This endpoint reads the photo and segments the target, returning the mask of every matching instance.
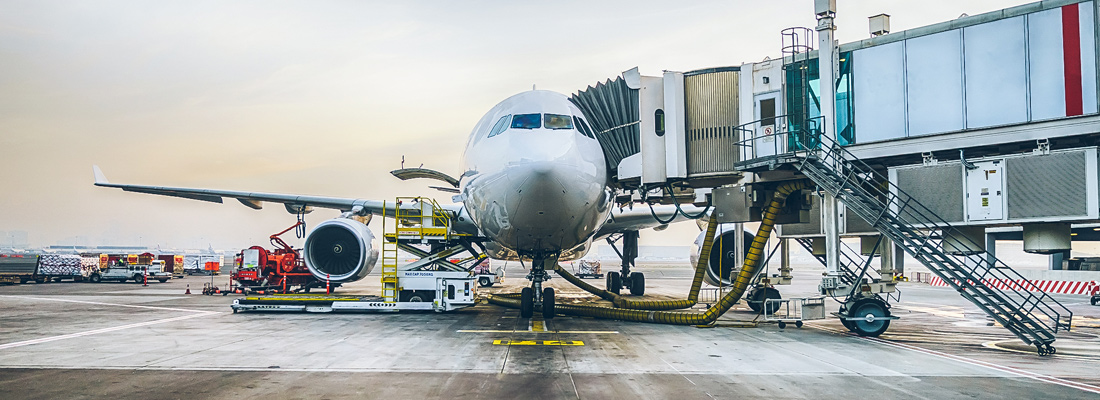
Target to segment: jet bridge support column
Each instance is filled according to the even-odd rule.
[[[820,125],[820,134],[831,139],[822,143],[838,143],[835,127],[835,87],[833,83],[837,74],[838,65],[836,61],[836,47],[834,43],[834,35],[835,27],[833,23],[836,10],[835,0],[815,0],[815,11],[818,22],[816,29],[819,39],[819,78],[820,106],[822,121]],[[827,277],[839,277],[840,261],[840,222],[837,198],[826,192],[822,202],[822,212],[824,216],[824,231],[826,247],[826,257]]]

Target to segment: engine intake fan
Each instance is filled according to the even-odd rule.
[[[344,218],[337,218],[323,222],[311,231],[304,243],[303,256],[306,265],[313,275],[322,280],[329,279],[334,282],[352,282],[360,280],[370,273],[378,259],[378,251],[372,248],[373,235],[365,225],[355,220]]]
[[[729,286],[741,269],[736,267],[738,262],[735,249],[735,224],[721,224],[718,228],[708,261],[704,282],[713,286]],[[702,244],[706,232],[701,232],[692,246],[690,256],[691,264],[695,266],[699,257]],[[747,251],[753,241],[754,235],[748,231],[744,231],[743,248]]]

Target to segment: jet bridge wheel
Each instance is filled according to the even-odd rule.
[[[890,324],[890,319],[880,319],[891,316],[884,301],[877,299],[870,298],[858,300],[850,307],[849,317],[858,319],[846,321],[853,326],[851,330],[861,336],[865,336],[876,337],[887,330]]]
[[[552,319],[555,315],[555,293],[554,289],[549,287],[543,289],[542,304],[542,313],[544,319]]]
[[[524,287],[521,291],[521,306],[520,308],[521,318],[531,318],[533,315],[533,307],[534,303],[533,294],[533,289],[529,287]]]
[[[770,287],[756,288],[749,294],[749,298],[747,302],[750,308],[757,313],[762,313],[767,299],[781,299],[782,297],[777,289]],[[770,303],[767,310],[767,314],[773,314],[779,306],[775,303]]]
[[[855,327],[853,323],[843,318],[840,318],[840,321],[845,328],[849,331],[854,331]],[[840,313],[842,315],[848,315],[845,308],[841,306]]]
[[[645,278],[643,274],[639,272],[635,272],[630,274],[629,278],[631,282],[630,288],[630,292],[632,295],[639,296],[644,295],[645,289]]]

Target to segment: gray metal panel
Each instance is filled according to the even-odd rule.
[[[621,159],[640,152],[639,135],[639,95],[637,89],[630,89],[620,76],[613,81],[601,82],[575,94],[570,99],[585,115],[586,119],[592,126],[603,149],[609,169],[616,170]]]
[[[739,139],[735,129],[739,124],[738,112],[739,71],[719,71],[685,76],[685,115],[686,121],[688,177],[719,173],[735,173],[734,164],[739,161],[739,152],[736,144]]]
[[[855,140],[857,144],[905,137],[905,107],[904,42],[896,42],[854,52],[852,77],[854,85],[853,93],[855,126],[857,127]]]
[[[896,169],[897,180],[896,185],[903,191],[948,223],[954,223],[963,221],[963,174],[959,163],[945,163],[940,165],[905,168]],[[929,219],[920,219],[912,222],[928,223],[935,222]],[[900,200],[904,202],[908,199],[905,195],[899,195]]]
[[[820,197],[816,196],[811,196],[811,208],[809,212],[809,222],[796,224],[782,224],[782,232],[783,236],[792,236],[819,235],[823,234],[821,219]]]
[[[1072,151],[1039,156],[1011,157],[1006,159],[1005,171],[1008,218],[1013,219],[1052,217],[1079,217],[1088,215],[1087,196],[1086,159],[1084,151]]]
[[[1079,4],[1081,44],[1083,99],[1083,113],[1088,114],[1098,112],[1097,83],[1097,72],[1096,47],[1095,24],[1094,5],[1092,1]]]
[[[960,29],[921,37],[906,41],[906,72],[908,136],[915,136],[960,130],[964,129],[963,97],[962,39]]]
[[[1024,17],[1020,16],[965,28],[963,33],[965,53],[964,57],[965,73],[966,128],[977,128],[1025,122],[1027,118],[1027,73],[1025,59]]]
[[[1066,113],[1064,73],[1061,22],[1061,9],[1053,9],[1028,15],[1028,40],[1031,119],[1036,120],[1064,117]]]
[[[853,212],[845,211],[845,225],[844,234],[860,234],[877,233],[877,231],[871,227],[869,223],[855,213]]]

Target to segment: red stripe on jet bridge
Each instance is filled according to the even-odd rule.
[[[1083,101],[1081,53],[1081,44],[1079,24],[1079,5],[1075,3],[1061,7],[1062,15],[1062,28],[1064,69],[1066,116],[1075,116],[1083,114]]]

